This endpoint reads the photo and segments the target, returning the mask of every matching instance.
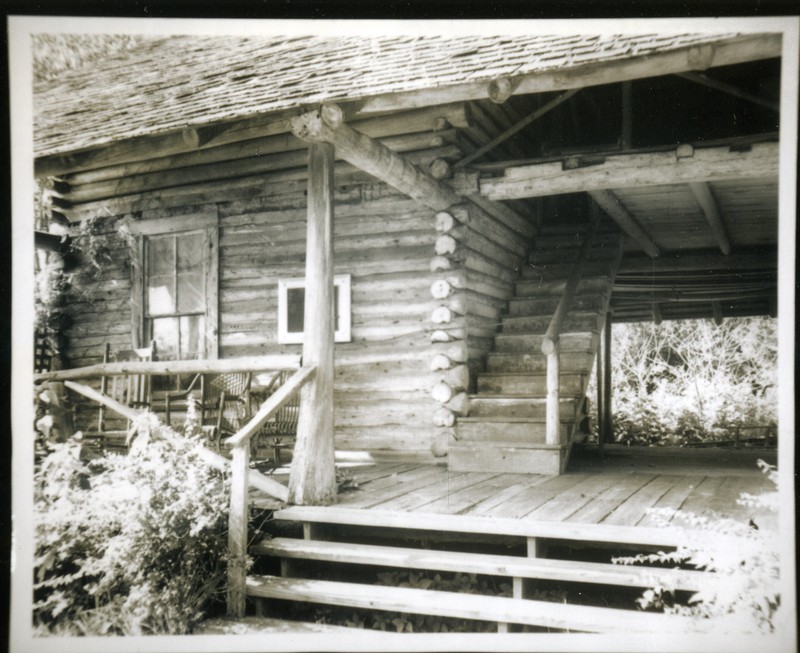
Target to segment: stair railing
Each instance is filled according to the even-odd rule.
[[[592,203],[592,220],[587,230],[556,309],[542,341],[541,352],[547,356],[546,389],[546,445],[560,445],[560,393],[559,389],[560,369],[560,334],[566,317],[583,274],[584,269],[600,219],[600,213],[596,206]]]
[[[316,366],[300,367],[284,384],[263,403],[251,420],[236,433],[224,442],[231,447],[231,486],[228,533],[227,596],[227,615],[236,618],[243,618],[245,614],[248,508],[248,497],[250,450],[250,439],[261,429],[268,419],[276,414],[316,373]],[[285,503],[288,499],[288,489],[281,485],[279,491],[271,493]]]

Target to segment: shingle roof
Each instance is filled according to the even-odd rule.
[[[58,80],[38,83],[34,90],[35,154],[40,156],[91,147],[118,140],[327,101],[340,101],[490,79],[505,75],[520,75],[650,54],[731,38],[735,35],[718,33],[669,35],[549,35],[445,38],[426,36],[357,37],[304,37],[294,38],[177,36],[144,42],[131,51],[79,70],[65,72]]]

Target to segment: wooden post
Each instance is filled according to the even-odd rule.
[[[598,438],[598,446],[602,456],[603,444],[605,443],[604,430],[604,415],[605,403],[604,392],[605,388],[603,382],[603,356],[602,333],[596,359],[596,396],[597,416]]]
[[[602,408],[603,420],[600,431],[603,442],[608,443],[613,442],[613,429],[611,405],[612,396],[611,355],[612,315],[609,310],[606,315],[601,342],[602,372],[602,379],[598,379],[598,384],[602,383],[603,387],[603,398],[604,404]]]
[[[233,447],[231,467],[232,472],[228,540],[228,562],[227,573],[228,579],[227,612],[228,616],[239,619],[243,618],[245,613],[247,544],[248,506],[249,442]]]
[[[309,147],[308,211],[303,359],[305,365],[318,367],[315,377],[302,388],[298,422],[297,440],[289,483],[289,501],[301,505],[326,505],[336,501],[336,488],[333,435],[334,323],[333,240],[334,147],[326,143],[312,143]]]
[[[560,350],[560,343],[557,338],[553,343],[553,351],[547,354],[547,364],[546,381],[547,385],[546,396],[546,444],[551,445],[560,444],[559,386],[560,368],[559,354]]]
[[[50,401],[49,410],[53,420],[53,424],[58,434],[56,441],[61,442],[67,441],[75,432],[73,414],[66,400],[65,385],[59,382],[52,382],[47,384],[47,390]]]

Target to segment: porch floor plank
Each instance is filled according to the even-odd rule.
[[[587,523],[600,523],[623,502],[627,500],[645,485],[654,480],[655,476],[644,474],[632,474],[620,482],[612,485],[590,499],[585,505],[568,516],[565,520]]]
[[[450,493],[473,485],[496,476],[496,474],[447,473],[445,478],[433,484],[375,506],[381,509],[402,510],[412,511],[424,507],[428,512],[427,505],[443,497],[447,497]]]
[[[676,477],[668,475],[659,475],[647,483],[619,505],[601,521],[601,523],[617,525],[634,525],[648,509],[664,496],[675,485]]]
[[[368,508],[434,483],[447,471],[434,466],[429,466],[412,470],[405,474],[394,475],[380,479],[365,487],[365,492],[352,494],[348,497],[340,497],[339,504],[345,504],[349,507],[359,507]]]
[[[458,490],[451,491],[446,495],[424,506],[425,511],[432,512],[440,512],[448,514],[457,514],[465,511],[483,500],[497,492],[508,488],[514,479],[507,478],[508,475],[495,475],[488,478]],[[516,477],[521,475],[510,475]]]
[[[532,510],[553,499],[563,492],[586,479],[584,475],[573,476],[565,475],[554,477],[545,476],[543,482],[531,485],[522,493],[515,496],[492,511],[492,515],[502,517],[521,518]]]
[[[538,519],[552,521],[563,521],[601,494],[616,483],[620,482],[620,478],[610,475],[602,474],[591,476],[587,475],[578,483],[555,495],[545,503],[526,513],[525,519]]]
[[[637,526],[656,526],[670,519],[660,511],[674,511],[678,510],[689,495],[693,491],[695,486],[704,477],[686,476],[675,477],[674,485],[648,509],[635,524]],[[650,510],[654,510],[651,514]]]

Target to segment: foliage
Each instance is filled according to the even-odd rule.
[[[615,435],[618,441],[631,444],[663,444],[684,445],[724,438],[738,425],[775,425],[777,411],[777,341],[775,320],[768,318],[728,318],[719,327],[709,320],[666,321],[659,325],[644,323],[614,325],[612,332],[612,408]]]
[[[223,477],[200,459],[197,439],[179,437],[173,430],[160,424],[152,414],[145,414],[137,426],[129,455],[107,454],[89,461],[82,450],[79,434],[64,443],[51,445],[51,453],[45,457],[35,477],[35,556],[34,621],[42,633],[99,635],[114,634],[134,635],[154,633],[180,634],[190,632],[224,588],[227,489]]]
[[[614,562],[625,564],[646,563],[666,564],[672,566],[684,565],[715,572],[717,578],[692,596],[685,605],[676,601],[674,587],[658,586],[646,590],[638,602],[643,609],[663,609],[666,613],[678,614],[702,620],[714,619],[716,632],[771,633],[775,630],[776,614],[780,606],[780,596],[777,589],[780,572],[778,540],[770,531],[715,516],[686,515],[673,511],[661,511],[661,517],[674,523],[681,521],[699,535],[689,537],[676,551],[614,559]],[[758,496],[743,494],[739,502],[761,510],[776,511],[778,503],[777,473],[774,467],[759,460],[759,465],[775,485],[774,490]]]

